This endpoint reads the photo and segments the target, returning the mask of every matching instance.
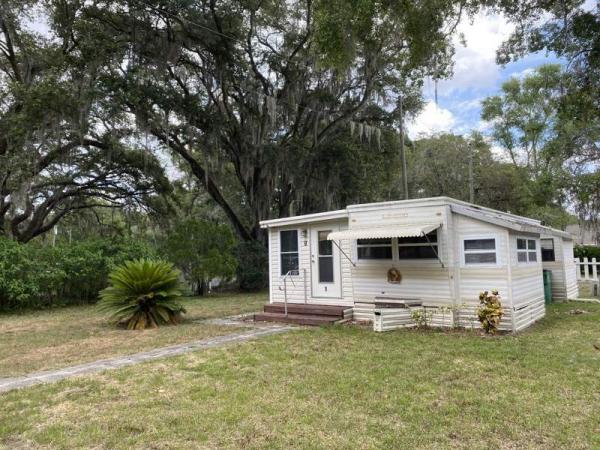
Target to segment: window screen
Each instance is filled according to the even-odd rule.
[[[496,246],[496,242],[495,238],[483,238],[481,239],[465,239],[463,243],[464,261],[466,265],[485,264],[495,264],[497,261]]]
[[[298,274],[299,266],[298,243],[298,230],[286,230],[280,232],[280,251],[281,271],[281,275],[285,275],[291,272],[291,274]]]
[[[540,242],[542,261],[555,261],[554,239],[551,238],[547,239],[541,239]]]
[[[388,238],[384,239],[357,239],[357,253],[358,259],[392,259],[392,238]]]
[[[401,238],[398,238],[398,255],[399,259],[437,259],[438,246],[437,231],[436,229],[425,236]]]

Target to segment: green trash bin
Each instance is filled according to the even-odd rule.
[[[552,272],[549,270],[543,270],[543,276],[544,292],[545,304],[549,304],[552,303]]]

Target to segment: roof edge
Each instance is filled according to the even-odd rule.
[[[348,213],[346,209],[339,210],[316,213],[282,218],[265,220],[259,222],[261,228],[269,228],[303,223],[317,221],[322,221],[339,219],[348,218]]]

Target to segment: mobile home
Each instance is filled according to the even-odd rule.
[[[341,210],[263,221],[260,225],[267,230],[269,248],[270,303],[258,320],[274,320],[283,315],[297,317],[307,310],[312,315],[336,313],[346,317],[351,313],[356,320],[374,320],[379,307],[396,309],[406,326],[412,325],[410,308],[417,306],[432,311],[432,324],[463,326],[476,326],[475,313],[480,291],[497,289],[502,297],[504,312],[501,329],[518,331],[532,324],[545,315],[540,237],[550,234],[562,242],[570,242],[568,233],[543,227],[539,221],[502,212],[445,197],[432,198],[354,205]],[[447,318],[434,317],[446,309],[451,311]]]

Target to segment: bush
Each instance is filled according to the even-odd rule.
[[[164,261],[154,261],[146,259],[141,259],[133,261],[129,261],[114,269],[109,275],[110,285],[99,294],[101,298],[98,307],[101,311],[110,313],[115,321],[128,329],[136,329],[155,328],[161,325],[178,324],[185,309],[175,300],[182,295],[179,285],[180,272],[174,269],[172,264]]]
[[[225,281],[231,279],[235,273],[237,262],[234,255],[235,237],[228,226],[204,220],[188,218],[176,222],[164,240],[162,248],[169,259],[182,271],[184,276],[196,294],[204,295],[209,281],[215,277]]]
[[[47,303],[54,293],[60,289],[61,283],[65,280],[66,275],[60,265],[52,264],[51,259],[46,255],[40,255],[33,246],[23,245],[7,239],[0,239],[0,309],[18,309],[43,303]]]
[[[577,258],[581,258],[586,257],[590,259],[595,257],[597,261],[600,261],[600,247],[596,246],[586,245],[576,245],[574,248],[574,256]]]
[[[148,245],[139,242],[122,240],[92,240],[58,244],[54,247],[39,245],[35,243],[22,244],[0,237],[0,310],[18,310],[28,308],[38,308],[59,305],[87,303],[96,301],[100,290],[107,286],[108,274],[113,268],[127,260],[153,256],[154,252]]]
[[[236,255],[238,263],[236,273],[238,283],[241,290],[250,291],[254,291],[266,288],[268,285],[268,260],[267,251],[264,245],[257,241],[248,241],[239,243],[236,250]]]
[[[503,313],[499,292],[495,290],[490,292],[486,291],[479,294],[480,305],[477,311],[478,318],[485,332],[489,334],[493,334],[498,330]]]

